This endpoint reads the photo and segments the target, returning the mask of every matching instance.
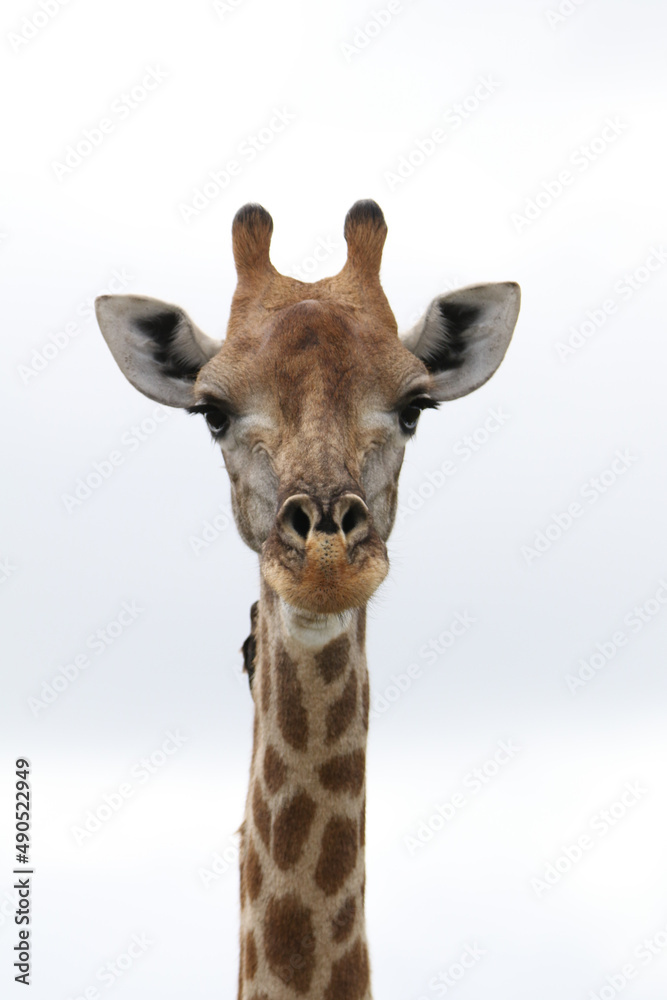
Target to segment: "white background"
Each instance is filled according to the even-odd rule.
[[[251,702],[238,655],[258,587],[256,560],[229,525],[227,475],[200,419],[158,410],[124,381],[89,314],[89,301],[121,273],[125,291],[176,301],[212,336],[222,336],[234,283],[229,234],[233,214],[246,200],[261,201],[274,216],[273,262],[284,272],[311,266],[313,279],[335,273],[344,263],[343,215],[357,198],[375,197],[389,221],[382,280],[401,327],[408,328],[434,295],[461,284],[512,279],[523,286],[523,305],[514,340],[499,372],[481,391],[424,416],[401,475],[401,516],[391,540],[392,574],[370,608],[368,651],[375,708],[369,747],[367,919],[376,998],[435,998],[663,1000],[667,992],[665,657],[667,598],[665,415],[665,7],[656,0],[595,0],[558,2],[402,0],[380,31],[372,16],[388,4],[213,2],[73,0],[46,18],[37,3],[13,0],[3,5],[1,216],[3,471],[0,606],[2,622],[0,993],[24,995],[13,981],[13,769],[18,755],[32,760],[33,1000],[97,997],[213,1000],[235,996],[238,915],[234,833],[242,817],[250,750]],[[243,169],[188,222],[183,211],[210,176],[236,157]],[[77,837],[89,814],[128,781],[133,793],[93,835]],[[101,654],[88,645],[90,635],[113,626],[124,601],[142,610]],[[270,124],[275,108],[295,117],[250,162],[242,144]],[[117,110],[151,67],[163,80],[128,112]],[[58,168],[104,117],[113,125],[98,145]],[[454,986],[458,960],[467,945],[485,954]],[[475,621],[453,644],[445,634],[457,613]],[[490,763],[501,739],[520,748],[501,768]],[[435,810],[459,791],[464,803],[446,823]],[[123,458],[110,475],[85,481],[114,451]],[[151,942],[133,963],[123,957],[135,934]],[[160,755],[169,730],[187,738],[176,754]],[[586,835],[591,845],[574,864],[562,853]],[[132,768],[151,754],[158,763],[145,783]],[[484,764],[490,777],[477,793],[468,774]],[[586,683],[567,685],[597,653]],[[98,979],[100,968],[118,960],[124,972]],[[440,654],[427,657],[423,647],[443,634]],[[336,245],[315,265],[317,241]],[[603,836],[602,809],[617,817]],[[550,864],[562,871],[540,888]]]

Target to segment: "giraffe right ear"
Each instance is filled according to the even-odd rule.
[[[150,398],[166,405],[186,408],[194,404],[193,388],[197,375],[205,363],[217,353],[222,345],[204,334],[195,326],[184,311],[178,307],[150,297],[134,295],[103,295],[96,299],[95,306],[98,323],[102,333],[119,367],[130,383]]]

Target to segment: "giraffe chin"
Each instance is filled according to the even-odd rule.
[[[338,614],[350,609],[364,606],[388,574],[389,565],[384,544],[378,536],[369,538],[355,548],[351,554],[347,553],[343,542],[334,536],[313,537],[308,540],[304,554],[287,549],[276,540],[265,548],[261,562],[262,573],[269,586],[288,604],[300,610],[313,614]]]

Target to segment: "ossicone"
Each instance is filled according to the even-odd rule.
[[[369,199],[356,201],[345,216],[344,233],[348,249],[346,268],[361,277],[372,278],[379,278],[379,274],[383,249],[387,234],[387,226],[381,209],[375,201]]]
[[[234,218],[232,226],[232,241],[234,260],[239,277],[272,269],[269,253],[273,226],[272,216],[260,205],[255,203],[247,203],[239,209]]]

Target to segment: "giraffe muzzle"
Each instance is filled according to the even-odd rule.
[[[386,547],[373,527],[370,513],[363,499],[355,493],[345,493],[327,505],[307,494],[301,492],[286,499],[279,510],[274,529],[264,547],[262,557],[262,571],[268,583],[289,603],[301,609],[317,613],[334,613],[365,604],[384,578],[388,570]]]

